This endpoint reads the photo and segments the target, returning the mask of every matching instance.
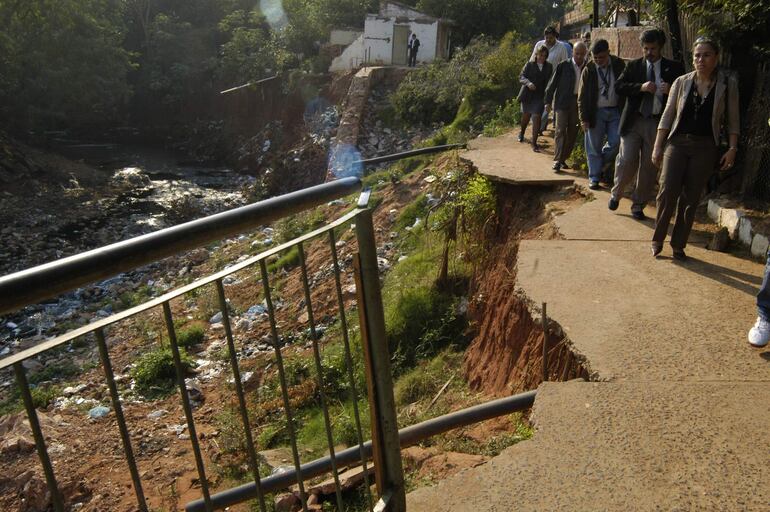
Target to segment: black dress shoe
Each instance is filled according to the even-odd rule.
[[[608,209],[612,211],[618,210],[617,209],[619,205],[619,200],[614,199],[610,197],[608,204]]]
[[[632,217],[637,220],[642,221],[647,219],[646,215],[640,210],[635,210],[637,211],[632,211]]]
[[[687,259],[687,255],[686,255],[684,250],[680,249],[676,249],[674,250],[673,251],[673,258],[676,260],[680,261],[684,261]]]
[[[555,162],[552,167],[552,168],[555,172],[559,172],[560,171],[562,167],[562,163],[560,162]]]
[[[597,181],[590,181],[588,187],[592,190],[598,190],[601,188],[599,182]]]
[[[524,137],[523,133],[520,133],[517,138],[518,142],[524,142]]]
[[[533,152],[539,153],[541,151],[539,146],[535,144],[532,147]]]
[[[653,243],[651,247],[653,257],[657,257],[662,251],[662,245],[658,245],[654,243]]]

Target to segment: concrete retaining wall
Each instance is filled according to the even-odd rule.
[[[708,214],[711,219],[722,227],[727,228],[730,238],[750,248],[752,256],[765,259],[770,245],[770,241],[767,233],[757,233],[752,226],[751,220],[745,216],[745,212],[735,208],[723,207],[719,199],[712,199],[708,201]]]

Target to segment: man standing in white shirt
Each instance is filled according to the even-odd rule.
[[[553,26],[549,26],[544,29],[544,40],[538,41],[535,45],[529,62],[534,62],[536,58],[537,49],[544,46],[549,50],[547,61],[551,64],[554,70],[561,62],[568,60],[570,57],[567,44],[558,40],[559,34],[557,30]],[[542,115],[542,120],[540,134],[547,127],[548,121],[548,111],[545,109]]]
[[[556,29],[552,26],[548,26],[544,31],[544,40],[538,41],[535,45],[529,61],[534,62],[536,58],[537,49],[544,45],[549,50],[549,54],[547,60],[554,68],[560,63],[570,58],[566,45],[558,40],[559,35]]]

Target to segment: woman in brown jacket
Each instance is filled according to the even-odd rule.
[[[658,167],[662,166],[659,192],[657,198],[657,215],[652,244],[652,256],[658,256],[662,250],[671,217],[676,208],[677,214],[670,242],[676,260],[686,260],[685,248],[704,187],[714,168],[718,158],[718,147],[721,127],[725,124],[729,140],[729,148],[719,160],[721,170],[728,170],[733,166],[736,158],[739,129],[739,103],[737,78],[729,72],[718,67],[719,47],[712,39],[701,37],[696,40],[693,46],[693,62],[695,70],[676,79],[671,87],[666,106],[660,121],[652,157],[653,163]]]

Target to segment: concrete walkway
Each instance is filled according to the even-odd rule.
[[[595,191],[593,199],[555,219],[563,240],[526,240],[521,243],[518,259],[518,289],[535,304],[547,301],[549,317],[563,328],[575,352],[584,356],[594,382],[546,383],[540,386],[532,417],[536,430],[533,439],[511,447],[484,466],[464,471],[434,487],[419,489],[408,496],[408,511],[614,510],[770,510],[770,349],[753,349],[746,341],[746,333],[756,317],[754,297],[761,281],[763,264],[701,249],[705,236],[695,232],[687,251],[690,259],[682,264],[672,259],[667,245],[660,260],[651,257],[649,246],[653,221],[639,222],[631,218],[627,199],[616,213],[607,211],[608,191]],[[494,148],[500,161],[520,161],[522,154],[533,155],[527,146],[500,140],[498,147],[494,141],[484,141],[483,148]],[[550,155],[538,155],[538,172],[552,176]],[[576,184],[587,188],[587,180],[575,177]]]

